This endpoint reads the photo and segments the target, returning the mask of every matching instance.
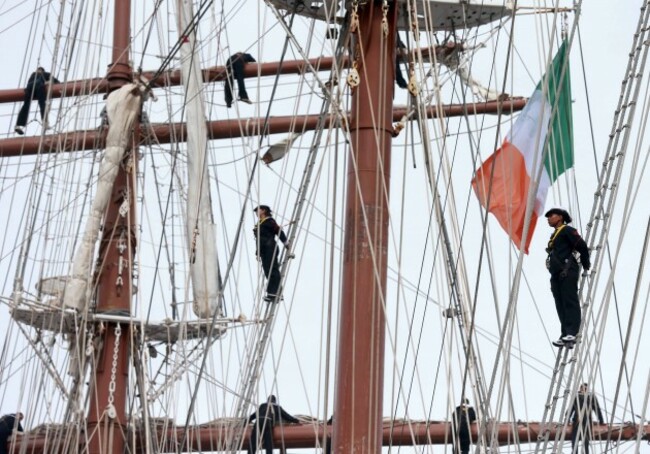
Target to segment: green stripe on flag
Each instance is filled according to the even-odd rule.
[[[542,91],[542,83],[548,83],[547,95],[550,106],[554,108],[557,101],[557,106],[551,121],[547,146],[550,147],[546,153],[545,168],[548,173],[552,184],[562,173],[574,165],[573,133],[572,120],[572,106],[569,63],[565,39],[553,60],[551,70],[547,78],[542,78],[536,89]]]

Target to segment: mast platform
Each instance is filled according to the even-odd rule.
[[[101,323],[116,323],[141,327],[141,331],[147,340],[169,343],[174,343],[180,340],[202,339],[209,335],[212,319],[203,319],[187,321],[177,321],[168,319],[160,321],[145,321],[131,316],[112,313],[96,313],[86,315],[86,322]],[[43,330],[66,334],[74,334],[78,332],[82,324],[81,315],[78,311],[71,309],[53,308],[40,305],[21,305],[11,310],[12,318],[21,323]],[[226,333],[228,325],[238,320],[231,319],[217,318],[212,329],[211,337],[218,339]]]
[[[448,31],[456,29],[474,27],[492,22],[501,18],[512,14],[512,8],[500,0],[417,0],[415,10],[419,12],[417,16],[418,26],[421,30]],[[269,0],[275,7],[282,10],[295,11],[298,15],[333,23],[343,23],[345,12],[352,2],[347,0]],[[398,0],[398,8],[397,29],[402,30],[411,30],[408,7],[406,0]],[[340,3],[345,3],[344,8]],[[425,16],[424,11],[428,11]],[[431,20],[432,16],[435,20]]]

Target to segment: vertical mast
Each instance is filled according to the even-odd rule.
[[[355,63],[359,74],[360,83],[353,92],[351,124],[351,151],[348,167],[342,294],[338,356],[333,448],[336,453],[379,453],[382,446],[382,415],[385,325],[384,305],[385,301],[389,210],[388,197],[390,178],[392,127],[392,110],[394,85],[397,2],[370,1],[358,9],[359,25],[355,34],[356,41],[351,58]],[[351,8],[356,9],[356,0]]]
[[[124,452],[127,431],[126,410],[126,398],[128,385],[130,326],[107,323],[99,334],[102,338],[101,351],[94,369],[94,378],[91,382],[87,423],[88,454],[120,454]],[[99,256],[100,270],[97,280],[97,304],[96,309],[97,313],[116,312],[126,316],[131,314],[131,268],[135,251],[135,188],[130,184],[137,160],[132,158],[133,151],[127,154],[120,165],[104,220]],[[110,91],[116,90],[131,81],[131,68],[129,62],[131,0],[115,0],[114,31],[112,61],[107,76]],[[129,207],[125,217],[119,213],[122,205]],[[125,167],[127,159],[131,164],[128,173]],[[138,131],[137,120],[134,130]]]

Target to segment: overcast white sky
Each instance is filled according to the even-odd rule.
[[[407,130],[394,143],[391,189],[391,225],[386,374],[384,416],[443,419],[460,398],[460,359],[457,328],[445,325],[435,301],[446,307],[449,293],[437,243],[426,235],[432,201],[426,182],[421,146],[405,147]],[[297,258],[287,278],[287,299],[280,310],[258,396],[276,392],[287,411],[324,417],[324,392],[328,390],[330,413],[334,390],[324,371],[329,254],[329,215],[336,200],[337,226],[342,224],[343,167],[333,170],[335,145],[330,144],[317,165],[318,171],[296,247]],[[583,54],[576,36],[571,53],[576,163],[574,172],[550,192],[547,207],[561,205],[570,208],[579,229],[585,229],[623,77],[641,2],[592,1],[584,3],[579,28]],[[492,374],[497,309],[503,317],[517,257],[502,230],[490,219],[490,259],[483,257],[480,274],[478,268],[481,233],[478,206],[469,186],[476,151],[485,160],[495,144],[495,117],[450,121],[444,154],[434,140],[432,153],[449,166],[454,196],[446,215],[457,220],[467,269],[466,288],[472,298],[477,293],[479,340],[486,379]],[[78,33],[77,49],[56,44],[59,2],[5,0],[0,5],[0,31],[4,62],[0,89],[20,87],[36,65],[59,68],[56,74],[60,80],[103,75],[110,58],[110,23],[100,20],[98,11],[86,8],[89,26]],[[509,385],[514,406],[502,411],[501,419],[540,420],[555,352],[547,341],[557,335],[558,325],[544,265],[544,249],[550,230],[541,220],[524,263],[525,280],[520,290],[514,348],[524,351],[524,363],[513,349]],[[261,62],[278,61],[282,50],[282,32],[261,2],[248,1],[211,8],[201,25],[203,66],[222,64],[231,52],[247,49]],[[627,215],[631,227],[621,235],[623,196],[630,188],[623,182],[610,238],[613,244],[621,243],[620,261],[614,275],[604,264],[594,305],[599,309],[607,280],[614,281],[624,329],[635,280],[649,211],[643,196],[649,192],[647,177],[642,177],[643,162],[627,162],[621,181],[633,182],[640,195]],[[220,183],[213,182],[213,198],[222,264],[226,262],[243,202],[243,194],[258,139],[212,143],[211,163]],[[548,55],[548,34],[552,18],[527,15],[517,17],[514,30],[516,55],[508,75],[508,93],[529,97],[540,78]],[[305,138],[285,161],[261,169],[255,179],[251,203],[268,203],[275,208],[281,223],[289,219],[310,138]],[[164,305],[169,305],[169,277],[151,277],[159,252],[160,233],[157,201],[138,214],[143,223],[152,218],[154,227],[142,227],[138,315],[161,294]],[[15,219],[22,210],[10,178],[34,171],[31,163],[18,168],[14,161],[0,163],[3,180],[0,205],[0,225],[7,231],[0,256],[0,268],[6,275],[1,296],[11,296],[16,258],[14,253]],[[228,290],[228,315],[242,313],[254,318],[252,304],[258,283],[250,231],[255,220],[247,214],[234,274]],[[134,46],[139,52],[149,39],[143,69],[154,69],[175,39],[172,14],[162,14],[150,36],[142,23],[150,6],[139,3],[134,8]],[[604,343],[592,377],[603,400],[614,398],[621,351],[614,305],[602,335]],[[265,115],[274,79],[248,82],[250,96],[260,103],[224,110],[221,83],[205,88],[211,120]],[[98,98],[53,103],[54,130],[94,129],[102,101]],[[236,361],[250,331],[238,328],[216,348],[210,363],[210,374],[233,389],[240,371]],[[296,76],[282,81],[270,115],[285,115],[318,110],[321,101]],[[481,82],[489,80],[492,60],[498,84],[504,80],[506,31],[502,32],[474,57],[472,71]],[[232,412],[232,395],[211,382],[203,390],[209,398],[198,407],[196,419],[201,421]],[[631,386],[635,412],[639,415],[650,362],[640,354]],[[320,24],[312,32],[307,21],[297,21],[296,34],[305,49],[312,35],[310,58],[327,52],[318,43],[324,29]],[[153,122],[172,116],[178,121],[182,115],[177,102],[164,100],[145,106]],[[0,137],[12,137],[18,106],[0,105]],[[144,151],[140,167],[143,171],[172,161],[156,147]],[[168,407],[184,423],[187,380],[177,386],[177,405]],[[14,404],[14,397],[0,391],[0,409]],[[618,412],[614,422],[632,420],[629,408]],[[648,278],[644,275],[640,305],[646,307]],[[415,296],[412,285],[431,295],[428,303]],[[634,342],[647,346],[648,334],[634,333]],[[75,22],[63,21],[60,34],[67,36]],[[397,257],[401,249],[401,288],[397,284]],[[76,17],[75,3],[65,3],[67,16]],[[467,127],[476,132],[485,120],[485,132],[467,137]],[[431,137],[440,136],[440,126],[431,122]],[[39,134],[38,123],[29,123],[28,134]],[[156,306],[157,319],[167,316],[169,310]],[[35,266],[29,279],[31,292],[38,273]],[[398,91],[395,104],[405,104],[406,95]],[[286,59],[300,58],[295,48],[290,48]],[[180,89],[158,90],[161,98]],[[444,90],[445,101],[453,100],[449,87]],[[639,117],[643,109],[644,85],[639,102]],[[3,320],[9,316],[6,305],[0,307]],[[46,410],[38,408],[39,419],[46,420]],[[141,64],[141,53],[135,53],[134,65]],[[184,288],[182,271],[175,286]],[[396,377],[402,375],[405,381],[401,391]],[[158,199],[154,191],[145,193],[145,198]],[[23,406],[36,404],[22,396]],[[331,184],[339,184],[335,200]],[[502,135],[511,125],[504,120]],[[631,142],[635,144],[638,120]],[[88,169],[88,162],[74,169]],[[182,243],[175,251],[182,257]],[[414,338],[407,343],[410,327]],[[296,89],[306,95],[295,98]],[[181,289],[180,298],[190,299]],[[178,199],[172,205],[181,211]],[[490,267],[495,281],[490,284]],[[33,105],[30,118],[36,118]]]

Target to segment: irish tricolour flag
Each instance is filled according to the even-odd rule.
[[[472,181],[472,185],[482,205],[495,216],[516,246],[521,250],[529,191],[537,191],[531,203],[534,204],[527,237],[523,250],[527,253],[538,217],[542,216],[548,189],[562,173],[573,166],[573,150],[570,77],[565,41],[553,60],[551,69],[538,85],[500,148],[481,165]]]

